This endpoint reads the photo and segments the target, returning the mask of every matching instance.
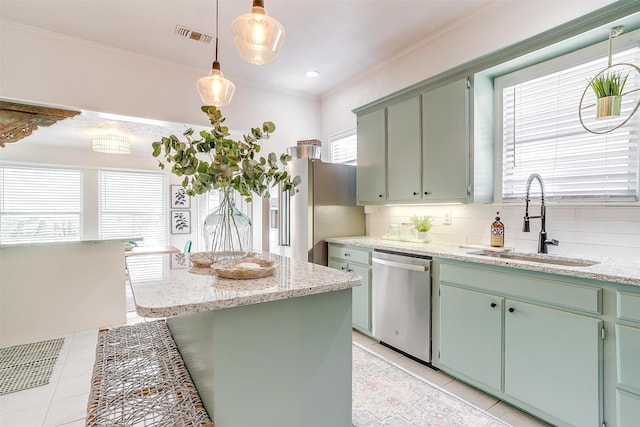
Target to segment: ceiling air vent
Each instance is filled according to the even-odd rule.
[[[204,43],[209,43],[213,40],[214,36],[199,32],[180,25],[176,25],[176,28],[174,34],[180,37],[183,37],[191,40],[198,41]]]

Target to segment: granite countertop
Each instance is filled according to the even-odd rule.
[[[16,247],[39,247],[55,245],[68,245],[82,243],[89,243],[89,244],[110,242],[117,241],[123,242],[132,241],[138,241],[142,240],[141,236],[136,238],[115,238],[93,239],[70,240],[66,241],[40,242],[14,243],[0,244],[0,249]]]
[[[478,252],[482,247],[466,247],[458,245],[449,245],[433,243],[414,243],[388,240],[363,236],[354,237],[328,238],[324,239],[328,242],[415,254],[431,256],[435,258],[459,260],[490,265],[506,266],[518,269],[543,272],[567,276],[617,283],[635,286],[640,286],[640,263],[623,262],[602,258],[591,258],[581,257],[576,259],[583,260],[597,261],[595,265],[582,267],[574,266],[567,266],[498,258],[476,255],[471,252]],[[554,258],[554,255],[549,254],[548,258]],[[566,258],[564,255],[557,258]]]
[[[195,274],[186,269],[170,269],[164,279],[156,281],[135,281],[135,266],[130,267],[131,284],[138,314],[144,317],[168,317],[190,312],[198,312],[229,308],[347,289],[360,285],[360,276],[353,273],[348,273],[311,263],[298,261],[272,254],[265,253],[260,256],[279,261],[279,266],[273,275],[266,278],[241,280],[220,278],[214,275]]]

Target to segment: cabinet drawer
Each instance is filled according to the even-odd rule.
[[[353,262],[362,264],[371,265],[371,251],[366,249],[358,249],[351,247],[339,246],[330,244],[328,249],[329,257],[332,258],[339,258],[345,261]]]
[[[617,380],[619,384],[632,389],[640,393],[640,363],[638,363],[640,351],[640,328],[629,327],[622,325],[616,325],[617,365]]]
[[[633,293],[622,291],[617,291],[617,317],[620,319],[640,323],[640,293]]]
[[[542,273],[538,275],[520,274],[516,270],[510,271],[498,271],[480,267],[442,263],[440,269],[440,282],[454,284],[474,289],[510,296],[519,297],[568,308],[594,313],[601,314],[602,310],[602,289],[597,287],[579,285],[572,283],[553,279],[549,276]]]

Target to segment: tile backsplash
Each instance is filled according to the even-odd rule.
[[[389,224],[397,224],[410,221],[411,215],[429,215],[433,217],[433,226],[430,232],[433,243],[489,245],[490,237],[490,226],[498,211],[505,226],[505,246],[518,250],[533,252],[537,250],[538,234],[540,230],[540,219],[531,219],[531,231],[527,233],[522,232],[524,205],[471,204],[466,205],[400,206],[375,206],[367,207],[367,235],[374,237],[382,237],[387,231]],[[615,207],[567,206],[547,204],[546,225],[548,238],[559,240],[559,246],[549,246],[549,253],[571,256],[603,257],[626,261],[637,261],[640,257],[640,207]],[[529,209],[529,215],[539,215],[539,204],[532,202]],[[443,225],[446,213],[451,214],[451,225]]]

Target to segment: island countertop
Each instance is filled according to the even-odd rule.
[[[311,263],[298,261],[265,252],[262,256],[279,261],[279,266],[272,276],[258,279],[226,279],[206,274],[195,274],[186,269],[169,269],[162,280],[146,281],[136,279],[136,271],[130,271],[132,288],[138,314],[145,317],[169,317],[187,313],[209,311],[318,294],[351,288],[360,285],[360,276],[353,273],[348,273]]]

